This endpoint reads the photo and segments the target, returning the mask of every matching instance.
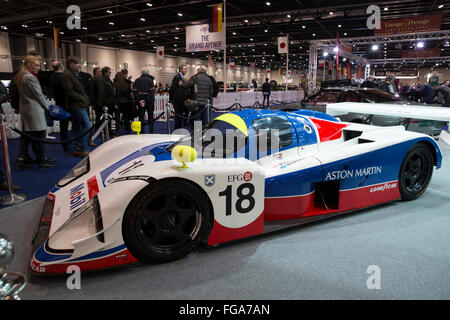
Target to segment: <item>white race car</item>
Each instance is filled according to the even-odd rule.
[[[65,273],[69,265],[77,265],[84,271],[126,264],[138,261],[170,261],[188,254],[194,246],[202,244],[213,245],[260,234],[284,227],[312,221],[399,199],[410,200],[418,198],[427,189],[434,167],[440,168],[442,157],[438,145],[431,137],[418,133],[405,131],[404,127],[379,127],[353,123],[344,123],[329,115],[309,110],[286,111],[256,110],[249,109],[222,115],[212,121],[199,136],[176,137],[169,135],[131,135],[119,137],[101,145],[75,167],[49,192],[34,243],[36,248],[31,261],[32,272],[39,274]],[[208,157],[203,156],[214,139],[204,136],[213,129],[229,140],[231,130],[233,143],[219,144]],[[192,162],[183,166],[172,158],[176,149],[182,159],[190,158]],[[192,145],[199,154],[198,159],[191,158],[194,152],[179,146]],[[267,144],[258,142],[260,137],[265,137]]]

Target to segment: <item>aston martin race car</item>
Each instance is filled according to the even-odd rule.
[[[434,167],[441,168],[442,156],[437,143],[427,135],[408,131],[403,126],[391,127],[378,127],[355,123],[346,123],[326,114],[309,110],[284,111],[248,109],[221,115],[204,127],[186,136],[164,135],[130,135],[119,137],[102,144],[65,175],[48,194],[34,242],[35,250],[31,260],[31,270],[38,274],[65,273],[69,265],[77,265],[83,270],[99,269],[137,262],[166,262],[181,258],[200,245],[211,246],[337,215],[397,200],[415,200],[423,194],[430,182]]]

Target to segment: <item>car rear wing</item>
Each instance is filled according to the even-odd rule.
[[[333,116],[338,116],[350,113],[359,113],[375,115],[398,117],[412,119],[419,119],[441,121],[450,122],[450,108],[429,106],[422,106],[403,104],[367,103],[345,102],[329,104],[326,107],[326,112]]]

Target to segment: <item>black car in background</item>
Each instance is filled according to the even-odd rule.
[[[392,104],[393,109],[397,105],[415,105],[430,106],[405,100],[390,93],[374,88],[337,87],[322,88],[318,93],[306,97],[302,102],[302,108],[323,112],[326,112],[326,106],[330,103],[346,102],[377,103]],[[406,125],[406,119],[402,118],[382,116],[377,116],[360,113],[351,113],[338,117],[343,121],[348,122],[363,123],[381,126],[385,126]],[[427,134],[433,136],[439,135],[447,122],[427,120],[411,119],[407,126],[407,130]],[[440,105],[432,105],[438,107]]]

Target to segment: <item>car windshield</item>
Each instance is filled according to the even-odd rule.
[[[211,157],[220,158],[224,158],[232,156],[238,151],[245,147],[247,140],[247,134],[230,122],[219,119],[215,119],[210,123],[204,126],[201,131],[192,133],[169,146],[165,149],[169,152],[177,145],[186,145],[194,148],[200,157],[206,158]]]
[[[374,90],[360,90],[359,93],[367,99],[373,102],[378,103],[392,102],[401,101],[401,99],[390,93],[382,91]]]

